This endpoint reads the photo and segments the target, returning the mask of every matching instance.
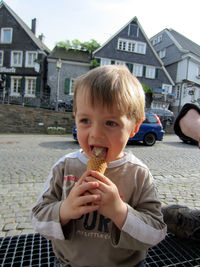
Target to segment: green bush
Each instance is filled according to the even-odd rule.
[[[58,134],[59,135],[66,134],[66,129],[62,127],[48,127],[47,129],[47,133],[50,134]]]

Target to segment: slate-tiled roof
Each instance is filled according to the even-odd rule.
[[[173,36],[183,49],[188,50],[188,52],[191,52],[195,54],[196,55],[200,56],[200,46],[194,42],[184,36],[172,29],[169,29],[170,34]]]
[[[65,48],[56,46],[48,57],[49,58],[53,58],[57,59],[59,58],[63,60],[74,61],[76,62],[87,63],[89,64],[91,59],[88,51],[84,51],[71,49],[67,50]]]
[[[42,43],[40,39],[35,36],[35,35],[31,30],[17,14],[3,1],[1,1],[0,4],[0,8],[2,8],[4,6],[12,15],[25,31],[35,43],[38,47],[40,49],[48,53],[50,53],[50,50],[43,42]]]

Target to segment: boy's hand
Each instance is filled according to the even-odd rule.
[[[100,207],[97,203],[100,199],[101,197],[99,193],[95,194],[85,194],[86,192],[94,190],[98,188],[99,184],[97,180],[93,182],[89,183],[85,183],[83,182],[83,178],[81,178],[72,189],[69,194],[67,198],[62,202],[60,209],[60,220],[62,225],[64,225],[68,223],[71,219],[77,219],[81,217],[84,214],[95,211]],[[89,203],[96,203],[92,205],[86,205]]]
[[[85,177],[85,182],[86,180],[89,184],[92,182],[98,182],[99,184],[98,188],[94,190],[87,190],[91,193],[97,195],[95,194],[100,194],[101,197],[99,201],[94,203],[99,205],[98,212],[106,217],[110,218],[116,225],[119,229],[123,229],[122,228],[127,216],[127,205],[122,200],[120,197],[118,190],[115,184],[109,179],[103,175],[95,171],[90,171],[89,176]]]

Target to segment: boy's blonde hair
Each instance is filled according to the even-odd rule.
[[[86,96],[91,98],[89,100],[94,107],[96,101],[100,102],[104,107],[111,108],[115,105],[118,109],[130,119],[135,119],[135,122],[138,123],[144,120],[145,116],[145,98],[144,91],[142,86],[135,76],[131,74],[127,67],[123,66],[115,65],[109,65],[98,67],[81,76],[77,79],[75,84],[74,101],[74,112],[76,113],[77,108],[76,103],[76,98],[79,90],[86,90]]]

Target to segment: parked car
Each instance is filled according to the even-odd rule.
[[[162,126],[167,125],[172,125],[174,122],[175,117],[173,112],[167,109],[149,109],[146,111],[154,113],[159,116],[160,119],[162,124],[164,125]]]
[[[148,146],[150,146],[154,145],[157,140],[160,141],[163,139],[164,131],[161,122],[159,118],[156,114],[146,112],[145,115],[145,120],[141,125],[138,132],[134,137],[130,138],[129,137],[128,143],[130,143],[138,141],[143,141],[144,144]],[[74,140],[78,141],[77,140],[77,130],[76,126],[74,126],[72,132]]]
[[[73,110],[73,98],[68,98],[64,100],[58,100],[58,111],[63,111],[63,112],[67,111],[68,112],[72,112]],[[55,110],[56,108],[56,102],[54,99],[50,105],[50,109]]]
[[[148,146],[150,146],[154,145],[156,141],[162,141],[164,134],[164,132],[162,124],[159,118],[156,114],[146,112],[145,115],[145,119],[143,123],[141,125],[139,129],[139,130],[134,137],[130,138],[129,137],[128,143],[134,142],[137,141],[143,141],[144,144]]]

